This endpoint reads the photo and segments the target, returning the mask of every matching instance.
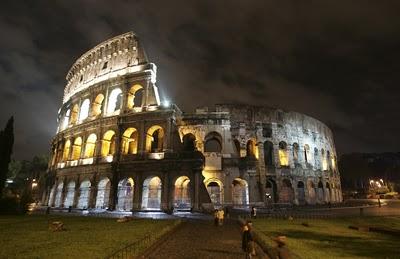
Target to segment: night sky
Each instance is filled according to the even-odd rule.
[[[399,151],[400,141],[400,80],[398,76],[400,68],[400,0],[370,1],[365,0],[353,1],[294,1],[152,1],[148,0],[138,1],[70,1],[14,1],[1,1],[0,16],[0,124],[3,128],[9,116],[14,115],[16,140],[14,154],[15,159],[30,159],[34,154],[48,154],[50,140],[56,131],[57,111],[61,105],[66,73],[79,56],[102,41],[128,31],[134,31],[141,40],[150,60],[158,66],[158,84],[162,95],[178,105],[182,110],[189,111],[198,106],[229,102],[273,106],[308,114],[326,123],[333,131],[339,154],[354,152],[368,152]]]

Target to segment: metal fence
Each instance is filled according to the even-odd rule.
[[[122,248],[116,251],[110,255],[104,258],[109,259],[124,259],[133,258],[138,255],[147,248],[155,241],[156,237],[150,235],[146,235],[146,236],[138,240],[133,243],[129,244]]]

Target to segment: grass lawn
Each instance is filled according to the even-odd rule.
[[[292,220],[274,219],[258,219],[253,221],[255,229],[269,244],[275,246],[271,238],[280,235],[285,235],[287,238],[287,244],[289,249],[302,258],[387,258],[400,258],[400,238],[395,236],[371,232],[365,232],[349,229],[348,226],[353,225],[390,227],[400,230],[400,217],[356,217],[352,218],[330,219],[313,220],[297,219]],[[309,227],[302,226],[302,222],[307,222]]]
[[[148,220],[141,219],[135,220],[125,223],[117,223],[115,219],[104,218],[82,217],[42,216],[36,215],[34,216],[0,216],[0,258],[103,258],[114,251],[143,237],[147,234],[158,235],[168,226],[173,225],[177,221],[165,220]],[[62,220],[67,231],[57,232],[48,231],[48,222]]]

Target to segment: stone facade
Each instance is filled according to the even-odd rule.
[[[137,37],[132,33],[127,33],[101,43],[80,57],[68,72],[63,102],[58,118],[59,124],[58,131],[52,142],[52,151],[43,203],[57,207],[75,207],[81,209],[104,209],[125,211],[136,210],[168,210],[172,208],[201,210],[225,205],[236,206],[262,205],[269,203],[314,204],[341,201],[340,177],[336,166],[336,153],[331,131],[321,122],[302,114],[272,108],[237,105],[216,105],[213,111],[203,107],[192,114],[185,114],[175,105],[161,105],[156,82],[156,66],[149,62]]]

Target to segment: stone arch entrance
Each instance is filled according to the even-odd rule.
[[[185,176],[179,176],[175,182],[174,197],[174,207],[180,209],[189,209],[191,208],[190,187],[190,181],[189,177]]]
[[[232,185],[232,200],[233,206],[245,206],[249,204],[249,200],[248,185],[246,181],[240,178],[237,178],[233,180]]]
[[[206,186],[212,203],[215,205],[213,206],[220,206],[223,202],[222,197],[223,199],[222,190],[222,184],[220,181],[216,180],[212,180],[208,182]]]
[[[324,195],[323,184],[320,180],[318,183],[317,194],[317,199],[318,203],[323,203],[324,201]]]
[[[67,191],[64,202],[64,207],[68,208],[73,206],[75,194],[75,183],[74,181],[70,181],[67,186]]]
[[[301,205],[305,204],[305,192],[304,187],[305,187],[303,182],[301,181],[299,181],[297,185],[297,196],[299,197],[297,197],[299,205]]]
[[[280,201],[284,203],[289,203],[293,202],[294,191],[293,190],[291,182],[289,179],[283,179],[282,182],[282,186],[279,197],[280,197]]]
[[[55,202],[54,206],[57,207],[61,207],[62,203],[62,199],[63,187],[64,186],[63,182],[60,182],[57,187],[56,193]]]
[[[328,182],[326,182],[325,198],[325,200],[327,203],[331,202],[330,194],[331,190],[330,186]]]
[[[155,176],[156,177],[150,177],[146,178],[143,184],[142,206],[143,211],[144,210],[160,210],[161,208],[161,202],[162,184],[161,180],[159,177]]]
[[[132,178],[126,178],[122,180],[121,180],[118,185],[118,189],[117,198],[118,196],[117,203],[117,207],[116,205],[117,210],[122,211],[131,211],[132,209],[133,202],[134,182]]]
[[[271,179],[267,179],[266,184],[266,196],[267,202],[271,202],[276,203],[278,199],[277,190],[277,186],[275,180]]]
[[[104,177],[106,178],[102,178],[98,184],[98,188],[96,202],[96,209],[108,209],[109,205],[109,199],[111,183],[109,179],[110,178]]]
[[[315,204],[316,200],[316,195],[314,182],[312,180],[308,180],[307,184],[308,194],[308,203],[311,204]]]
[[[87,209],[89,204],[90,191],[91,187],[91,182],[87,179],[83,181],[82,181],[80,185],[79,192],[80,193],[77,207],[80,209]]]

